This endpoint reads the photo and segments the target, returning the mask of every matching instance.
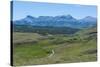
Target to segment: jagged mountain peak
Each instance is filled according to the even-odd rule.
[[[96,18],[91,16],[90,16],[86,16],[86,18]]]
[[[34,19],[36,17],[30,16],[32,15],[27,15],[26,18]]]
[[[89,20],[94,19],[96,19],[96,18],[91,16],[87,16],[84,18],[82,19],[91,19]]]
[[[69,13],[66,17],[70,19],[73,18]]]
[[[67,15],[65,15],[55,16],[55,18],[59,18],[68,19],[75,19],[69,14]]]

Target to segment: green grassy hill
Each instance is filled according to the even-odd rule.
[[[31,65],[44,64],[48,64],[65,63],[81,62],[85,62],[96,61],[97,59],[97,29],[95,28],[90,28],[92,29],[88,29],[82,30],[73,35],[58,34],[56,35],[49,34],[47,35],[43,35],[35,33],[27,33],[23,32],[25,33],[13,32],[14,41],[13,39],[14,50],[13,48],[14,52],[13,58],[14,60],[14,65]]]

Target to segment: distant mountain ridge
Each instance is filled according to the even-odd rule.
[[[73,17],[70,15],[54,16],[56,17],[50,16],[44,16],[34,17],[29,15],[24,18],[20,20],[13,21],[13,24],[16,25],[25,25],[38,26],[48,26],[52,27],[50,26],[55,27],[65,27],[78,28],[84,28],[91,27],[97,24],[97,18],[96,18],[89,16],[86,17],[82,19],[77,19]]]

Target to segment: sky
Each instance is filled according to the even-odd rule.
[[[36,2],[32,2],[28,1],[30,2],[26,1],[13,1],[13,10],[12,14],[13,16],[13,20],[18,20],[24,18],[28,15],[35,16],[33,17],[44,16],[52,16],[65,15],[69,15],[69,14],[75,18],[77,19],[81,19],[87,16],[97,17],[97,6],[93,5],[86,5],[72,4],[64,4],[50,3]]]

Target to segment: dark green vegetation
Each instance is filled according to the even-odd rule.
[[[33,32],[29,33],[23,32],[24,33],[20,32],[13,32],[13,37],[14,53],[13,57],[14,61],[14,65],[32,65],[43,64],[47,64],[64,63],[80,62],[84,62],[95,61],[97,60],[97,30],[94,26],[94,28],[87,29],[79,31],[74,34],[70,35],[66,34],[46,34],[44,35],[36,33],[31,33]]]
[[[16,32],[33,32],[45,35],[49,33],[50,34],[72,34],[80,30],[78,29],[67,27],[59,27],[45,26],[39,26],[25,25],[13,25],[15,33]]]

